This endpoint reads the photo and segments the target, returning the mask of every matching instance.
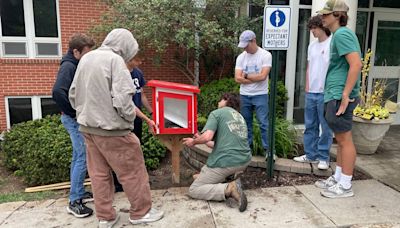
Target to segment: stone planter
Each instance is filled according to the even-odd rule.
[[[365,120],[358,117],[353,116],[353,125],[352,132],[353,140],[356,150],[358,154],[374,154],[386,133],[389,129],[393,119],[389,117],[388,119],[380,120]]]

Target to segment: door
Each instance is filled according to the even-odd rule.
[[[400,103],[400,95],[399,91],[400,85],[400,44],[399,40],[400,34],[400,14],[392,13],[380,13],[376,12],[374,20],[372,39],[372,45],[371,67],[370,76],[368,80],[368,90],[370,91],[375,80],[384,79],[386,82],[387,87],[384,93],[384,100],[388,99],[396,103]],[[400,110],[396,114],[392,115],[395,120],[394,124],[400,124]]]
[[[177,94],[165,92],[159,92],[158,96],[160,108],[160,121],[159,128],[161,134],[193,134],[193,124],[192,119],[193,113],[192,102],[193,96],[187,95]]]

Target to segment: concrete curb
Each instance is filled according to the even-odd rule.
[[[275,160],[274,170],[278,171],[282,171],[295,173],[302,174],[313,174],[319,176],[329,176],[333,174],[334,170],[335,169],[331,167],[335,164],[331,162],[331,166],[328,170],[319,170],[316,164],[304,163],[296,162],[290,159],[283,158],[279,158]],[[199,170],[205,165],[209,154],[211,153],[211,149],[205,145],[201,144],[193,147],[184,147],[182,153],[187,162],[195,168]],[[266,169],[267,164],[266,159],[262,156],[253,156],[251,161],[249,167],[253,168],[257,168]]]

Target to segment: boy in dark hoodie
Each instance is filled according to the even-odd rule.
[[[84,203],[94,199],[91,192],[85,192],[84,181],[87,172],[86,161],[86,152],[83,135],[78,130],[79,125],[76,119],[76,111],[72,108],[68,98],[70,86],[73,80],[78,63],[81,57],[88,52],[89,52],[94,45],[94,41],[85,34],[77,33],[72,36],[69,43],[69,48],[67,54],[62,58],[56,81],[53,87],[52,94],[53,99],[62,111],[61,121],[68,132],[70,136],[73,150],[70,172],[70,179],[71,183],[69,200],[69,204],[67,208],[68,213],[70,213],[79,218],[90,216],[93,212],[92,208],[86,207]]]

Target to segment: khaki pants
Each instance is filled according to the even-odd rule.
[[[150,209],[152,205],[149,180],[144,161],[143,155],[138,138],[131,132],[127,136],[115,137],[107,137],[88,134],[84,133],[85,141],[87,148],[87,162],[88,170],[91,181],[96,215],[99,220],[113,220],[116,216],[116,212],[112,205],[114,194],[114,190],[113,179],[111,173],[111,168],[115,172],[131,205],[130,210],[130,219],[138,219],[144,216]]]
[[[250,162],[244,165],[236,167],[216,168],[211,168],[206,165],[202,167],[200,174],[195,180],[192,184],[189,189],[189,196],[196,199],[211,200],[217,201],[221,201],[225,200],[225,190],[227,187],[228,183],[223,183],[227,177],[241,171],[245,170]]]

